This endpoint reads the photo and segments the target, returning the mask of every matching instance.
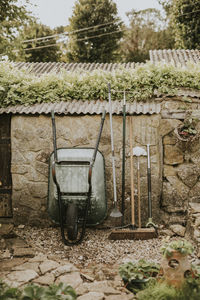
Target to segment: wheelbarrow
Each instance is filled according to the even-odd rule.
[[[54,112],[52,111],[51,117],[52,117],[53,140],[54,150],[51,154],[49,160],[48,200],[48,211],[49,215],[54,222],[60,225],[62,239],[65,244],[70,246],[78,244],[83,240],[87,226],[94,226],[100,224],[105,219],[107,212],[106,190],[105,179],[105,163],[103,155],[98,149],[106,113],[105,110],[102,115],[100,127],[95,148],[57,148],[56,137],[56,129]]]

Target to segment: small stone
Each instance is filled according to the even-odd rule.
[[[54,283],[55,278],[53,274],[51,273],[47,273],[43,276],[41,276],[33,280],[33,282],[41,285],[49,285]]]
[[[45,273],[55,269],[59,267],[59,263],[56,262],[52,260],[48,260],[44,261],[43,263],[41,263],[39,267],[42,274],[46,274]]]
[[[200,213],[200,203],[189,203],[190,209],[192,214],[193,213]]]
[[[77,300],[103,300],[105,299],[104,294],[105,293],[99,292],[90,292],[77,298]]]
[[[67,284],[72,286],[75,290],[80,284],[82,284],[83,281],[80,276],[79,272],[75,272],[71,273],[64,275],[58,277],[55,283],[58,284],[61,282],[63,282]]]
[[[167,236],[171,237],[175,234],[174,233],[172,230],[168,229],[163,229],[159,231],[159,235]]]
[[[85,278],[87,280],[93,282],[95,279],[87,274],[83,273],[81,273],[81,276]]]
[[[36,278],[37,276],[38,278],[38,274],[33,270],[28,269],[26,270],[21,271],[17,271],[11,272],[11,273],[7,275],[7,279],[10,281],[15,282],[26,283]]]
[[[24,229],[25,227],[25,225],[21,224],[19,226],[18,224],[18,229]]]
[[[110,295],[105,298],[105,300],[132,300],[134,299],[133,297],[133,293],[132,295],[128,294],[128,295],[124,293],[123,294],[117,295]]]
[[[39,263],[31,262],[27,262],[23,264],[21,264],[19,265],[14,267],[12,270],[18,271],[23,270],[29,269],[33,270],[38,273],[39,271]]]
[[[77,268],[72,265],[74,264],[69,263],[68,264],[61,266],[60,266],[56,269],[53,271],[52,270],[52,275],[53,273],[55,277],[57,277],[64,274],[69,273],[73,271],[78,271],[78,269]]]
[[[13,255],[15,257],[34,257],[35,253],[34,249],[30,248],[20,248],[16,247],[14,250]]]
[[[183,226],[179,224],[173,224],[175,225],[170,225],[170,229],[176,234],[182,237],[186,236],[185,235],[186,228]]]
[[[76,292],[78,296],[84,295],[85,294],[89,292],[87,286],[83,284],[81,284],[76,288]]]
[[[90,283],[86,284],[89,291],[92,292],[99,292],[104,291],[104,294],[108,295],[115,294],[120,294],[120,292],[113,288],[114,287],[108,286],[108,282],[105,279],[104,281],[100,281],[100,282],[95,281],[94,283]]]
[[[37,254],[35,257],[34,257],[29,260],[31,262],[45,262],[43,261],[47,260],[47,256],[42,253]]]

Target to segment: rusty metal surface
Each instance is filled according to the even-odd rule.
[[[168,63],[172,63],[177,66],[178,65],[186,65],[187,62],[190,61],[194,63],[199,63],[200,61],[200,50],[196,50],[174,49],[170,49],[166,50],[150,50],[149,53],[150,57],[150,61],[154,63],[163,62]]]

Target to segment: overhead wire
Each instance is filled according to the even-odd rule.
[[[120,21],[116,21],[115,19],[115,21],[104,23],[88,27],[87,27],[72,31],[66,31],[62,33],[52,35],[41,37],[30,39],[22,41],[22,43],[26,43],[30,42],[43,40],[51,38],[58,37],[65,35],[69,35],[85,31],[88,31],[92,29],[101,27],[113,24],[114,23],[119,24],[124,22]]]
[[[83,41],[95,38],[101,37],[103,36],[112,34],[120,32],[127,31],[127,29],[123,29],[125,30],[119,30],[110,32],[97,35],[83,38],[79,39],[76,39],[76,41]],[[52,44],[41,46],[29,48],[24,49],[24,51],[34,50],[37,49],[46,48],[58,45],[58,43],[54,43],[56,44]]]

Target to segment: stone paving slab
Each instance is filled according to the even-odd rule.
[[[0,261],[0,265],[5,266],[1,270],[0,276],[9,286],[18,287],[23,286],[29,283],[33,283],[44,286],[55,283],[56,284],[63,282],[72,286],[75,290],[77,294],[77,300],[122,300],[129,300],[134,299],[134,295],[124,288],[122,280],[117,274],[113,280],[96,280],[92,274],[88,275],[89,270],[80,270],[71,263],[67,261],[59,260],[57,257],[56,260],[43,254],[40,254],[31,258],[21,259],[23,258],[16,258]]]

